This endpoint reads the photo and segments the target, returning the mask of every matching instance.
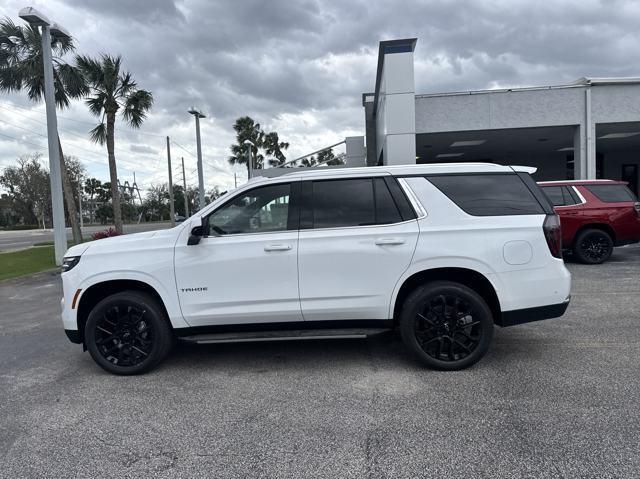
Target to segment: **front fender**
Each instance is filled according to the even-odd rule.
[[[179,308],[178,303],[177,293],[174,285],[171,289],[166,285],[158,280],[153,276],[145,272],[128,270],[115,270],[111,271],[98,273],[86,277],[78,286],[82,291],[77,303],[81,300],[83,294],[91,287],[104,282],[119,280],[127,280],[138,281],[146,284],[155,290],[163,302],[171,323],[174,328],[188,327],[189,326],[185,321]]]

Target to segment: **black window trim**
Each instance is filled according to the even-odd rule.
[[[288,181],[275,182],[271,183],[264,183],[248,189],[242,190],[214,209],[208,212],[202,219],[203,238],[212,238],[231,237],[266,234],[278,234],[288,232],[294,232],[299,230],[300,219],[301,187],[301,181],[296,179],[288,179]],[[290,186],[290,197],[287,220],[287,229],[275,231],[266,231],[246,233],[233,233],[221,235],[209,235],[209,217],[217,211],[223,208],[236,199],[245,195],[255,190],[266,187],[281,185],[288,185]]]
[[[584,201],[580,196],[577,191],[575,187],[571,185],[564,185],[564,186],[572,199],[573,203],[574,202],[571,206],[576,206],[584,203]]]
[[[557,206],[555,208],[561,208],[572,207],[580,205],[584,203],[581,199],[576,193],[573,187],[568,185],[550,185],[546,187],[559,186],[563,194],[563,197],[565,204]],[[571,203],[567,203],[568,200]]]
[[[299,209],[299,228],[301,231],[306,230],[320,231],[331,230],[361,228],[375,228],[393,226],[403,224],[411,221],[415,221],[417,216],[413,207],[399,184],[397,186],[404,196],[405,201],[407,201],[414,216],[406,220],[398,204],[397,191],[394,195],[394,189],[389,187],[388,181],[398,180],[392,175],[388,174],[376,175],[365,175],[311,179],[303,179],[301,182],[301,187]],[[393,223],[362,225],[340,226],[317,228],[313,226],[313,207],[312,202],[313,196],[312,183],[317,182],[337,181],[356,180],[363,179],[372,181],[372,185],[374,204],[374,217],[377,222],[377,214],[375,188],[375,178],[380,178],[384,180],[400,215],[401,221]]]
[[[411,200],[397,178],[391,175],[389,175],[383,177],[383,178],[400,214],[403,221],[413,220],[417,219],[418,215],[413,205]]]

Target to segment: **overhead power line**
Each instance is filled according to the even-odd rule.
[[[130,134],[134,133],[153,137],[164,138],[164,135],[157,134],[144,132],[139,130],[129,130],[125,129],[115,128],[115,130],[121,132],[125,133]],[[83,124],[91,125],[95,126],[94,122],[72,118],[61,115],[57,115],[57,118]],[[11,104],[11,108],[16,108],[25,111],[33,112],[34,110],[30,108],[22,107],[17,105]],[[3,108],[7,108],[5,105]]]
[[[76,145],[71,145],[70,147],[68,143],[62,148],[67,151],[69,148],[83,151],[91,155],[101,158],[102,162],[106,162],[108,165],[108,161],[106,160],[98,153]],[[4,123],[18,129],[40,136],[47,139],[46,135],[31,129],[26,128],[7,121],[0,119],[0,122]],[[123,150],[114,148],[115,152],[119,155],[129,156],[130,155],[135,155],[135,152],[124,152]],[[160,163],[161,159],[155,157],[155,155],[147,154],[146,158],[152,161]],[[87,140],[87,138],[60,128],[57,128],[61,131],[65,131],[70,134],[83,140]],[[126,159],[121,161],[127,161]]]
[[[25,143],[30,145],[36,147],[36,149],[43,151],[47,149],[43,147],[34,143],[21,139],[2,133],[0,133],[0,137],[1,136],[11,139],[20,143]]]

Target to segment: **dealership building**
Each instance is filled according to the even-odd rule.
[[[535,179],[546,180],[609,178],[626,180],[637,194],[640,162],[640,78],[581,78],[570,84],[538,87],[421,94],[415,92],[414,63],[415,38],[380,42],[375,90],[361,96],[365,112],[366,138],[366,165],[413,164],[476,161],[534,166],[538,168]]]

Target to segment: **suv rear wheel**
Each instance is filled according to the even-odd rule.
[[[447,281],[438,281],[419,287],[408,296],[403,306],[400,321],[400,330],[403,341],[410,351],[423,363],[431,368],[443,370],[458,370],[471,366],[481,359],[487,351],[493,335],[493,321],[492,314],[486,303],[475,291],[461,284]]]
[[[607,232],[597,229],[584,229],[577,236],[574,243],[573,252],[579,261],[586,264],[599,264],[609,259],[613,250],[613,241],[611,237]]]
[[[85,328],[85,344],[95,362],[108,372],[121,375],[141,374],[155,367],[170,351],[172,344],[172,333],[164,311],[150,295],[135,291],[126,291],[111,295],[99,302],[90,312]]]

